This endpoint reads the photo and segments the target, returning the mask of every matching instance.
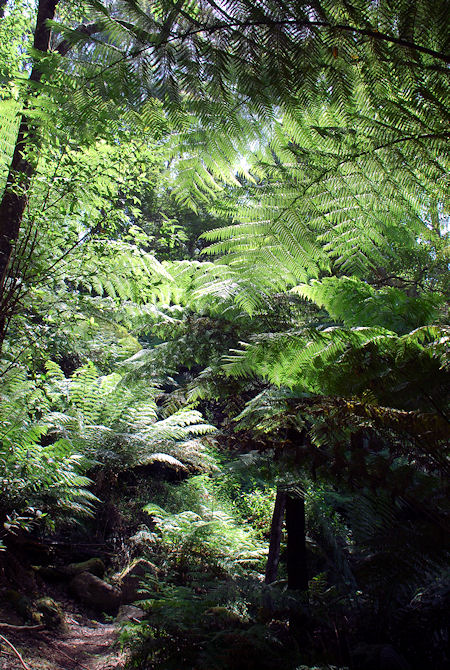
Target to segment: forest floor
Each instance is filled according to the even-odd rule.
[[[3,642],[0,654],[0,670],[24,670],[25,666],[30,670],[121,670],[125,667],[125,654],[118,649],[117,641],[119,629],[117,624],[103,623],[96,621],[79,621],[75,618],[67,617],[67,631],[60,633],[52,633],[45,631],[16,632],[10,633],[2,629],[1,634],[8,639],[22,656],[24,665],[19,659],[16,653]]]
[[[21,656],[24,663],[7,643],[0,638],[0,670],[66,670],[124,670],[127,655],[120,649],[119,639],[122,623],[112,617],[105,617],[86,607],[71,597],[66,586],[62,584],[46,584],[42,582],[39,586],[39,595],[50,597],[56,601],[64,614],[64,629],[51,630],[47,628],[34,630],[23,628],[23,621],[0,596],[0,622],[6,623],[7,627],[0,624],[0,634],[14,646]],[[125,613],[120,618],[126,619]]]

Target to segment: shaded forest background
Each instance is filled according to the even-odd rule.
[[[0,587],[22,593],[10,565],[35,566],[34,589],[44,588],[45,571],[91,557],[80,549],[89,537],[107,558],[108,584],[141,559],[147,565],[135,596],[145,615],[124,627],[120,640],[130,651],[130,667],[214,669],[341,667],[365,670],[448,666],[448,362],[448,3],[438,0],[284,2],[129,0],[72,2],[12,0],[0,3],[0,335],[1,357],[0,424]],[[41,550],[70,543],[73,556]]]

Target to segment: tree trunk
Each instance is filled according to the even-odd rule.
[[[287,559],[288,587],[289,589],[307,592],[308,584],[305,532],[305,504],[303,496],[294,496],[287,493],[286,500],[286,517],[287,539]]]
[[[38,144],[37,129],[35,125],[28,120],[26,112],[22,116],[4,193],[0,205],[0,354],[9,315],[9,307],[13,299],[14,289],[14,278],[9,276],[11,264],[18,239],[29,194],[32,179],[36,170],[36,148]],[[53,19],[58,0],[40,0],[38,7],[36,25],[33,44],[33,49],[40,52],[48,52],[51,32],[46,22]],[[34,62],[29,81],[37,83],[41,80],[42,74],[38,62]],[[33,148],[34,157],[30,159],[27,155],[27,146]],[[12,282],[12,286],[7,286],[9,278]],[[25,110],[28,105],[25,101]]]
[[[276,495],[271,524],[269,550],[265,574],[265,583],[270,584],[276,580],[280,555],[280,544],[286,504],[286,493],[277,487]]]
[[[305,524],[305,503],[303,495],[293,496],[288,494],[286,500],[287,555],[288,588],[300,592],[304,597],[298,603],[294,600],[290,608],[289,625],[291,631],[300,646],[307,644],[308,618],[308,581],[306,551]]]

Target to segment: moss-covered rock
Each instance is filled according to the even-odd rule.
[[[44,597],[37,600],[35,604],[35,607],[37,611],[41,616],[42,623],[49,629],[66,630],[65,616],[59,604],[50,597]]]
[[[115,613],[118,609],[121,603],[121,591],[94,575],[88,572],[83,572],[72,578],[69,587],[71,593],[79,600],[86,605],[98,611],[109,613]]]
[[[105,566],[102,560],[95,557],[88,560],[82,562],[69,564],[64,570],[67,575],[72,577],[83,572],[87,572],[100,578],[103,578],[105,574]]]

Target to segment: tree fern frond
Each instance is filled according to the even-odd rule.
[[[408,332],[416,326],[432,323],[437,315],[438,309],[443,303],[443,299],[435,294],[424,294],[419,297],[409,296],[403,290],[393,287],[387,287],[377,290],[368,284],[355,277],[329,277],[319,281],[313,280],[310,285],[295,287],[292,291],[315,302],[319,307],[324,307],[332,318],[342,321],[348,326],[381,326],[401,334]]]

